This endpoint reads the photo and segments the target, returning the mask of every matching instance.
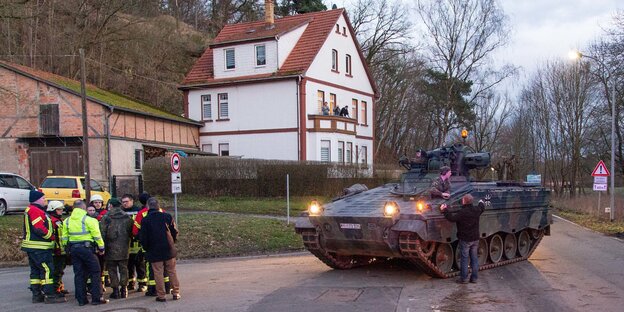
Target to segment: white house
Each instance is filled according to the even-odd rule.
[[[180,88],[185,94],[185,117],[205,123],[200,130],[200,145],[203,151],[247,158],[326,161],[363,164],[372,169],[374,128],[373,119],[377,90],[344,9],[340,9],[290,16],[274,20],[271,1],[267,1],[267,17],[264,21],[226,25],[186,76]],[[331,108],[348,106],[349,117],[323,115],[321,109],[325,101]]]

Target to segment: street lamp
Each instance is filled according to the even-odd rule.
[[[595,57],[590,55],[584,54],[577,50],[573,50],[568,53],[569,58],[575,60],[579,60],[584,57],[592,60],[599,64],[607,75],[605,78],[605,82],[607,86],[608,90],[611,94],[611,151],[610,155],[611,159],[610,164],[610,183],[611,187],[610,198],[610,221],[614,221],[615,209],[615,201],[614,197],[615,189],[615,122],[615,104],[616,100],[615,87],[615,82],[612,82],[609,87],[609,81],[612,74],[609,68],[602,61]]]

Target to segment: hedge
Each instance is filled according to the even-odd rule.
[[[182,160],[181,172],[182,178],[182,191],[186,194],[203,195],[212,197],[225,196],[273,197],[286,195],[286,174],[289,174],[290,188],[290,195],[295,196],[303,196],[316,195],[335,196],[341,193],[343,189],[356,183],[366,184],[369,188],[378,186],[391,181],[393,177],[384,170],[380,176],[371,175],[369,170],[357,168],[356,166],[342,165],[328,163],[226,158],[222,157],[187,157]],[[158,157],[145,162],[143,169],[144,189],[154,195],[166,195],[171,193],[171,183],[169,159],[164,157]]]

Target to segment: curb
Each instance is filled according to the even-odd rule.
[[[552,216],[556,218],[566,222],[582,228],[600,235],[606,236],[613,239],[618,241],[624,243],[624,240],[619,238],[602,233],[586,227],[578,224],[572,221],[566,219],[557,215],[553,214]]]

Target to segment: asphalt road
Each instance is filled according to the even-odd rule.
[[[552,228],[552,236],[544,238],[530,260],[481,272],[478,284],[459,285],[450,280],[432,279],[403,262],[388,262],[346,271],[332,270],[307,253],[302,253],[268,257],[234,258],[179,263],[178,270],[181,281],[182,300],[156,303],[153,297],[146,297],[139,293],[131,293],[129,299],[113,301],[109,304],[96,307],[78,307],[72,296],[68,303],[54,305],[32,304],[27,290],[28,272],[24,267],[0,270],[0,311],[49,311],[53,308],[68,311],[246,311],[254,312],[271,311],[342,311],[506,311],[622,311],[624,306],[624,242],[582,228],[556,218]],[[72,271],[69,267],[65,279],[69,289],[73,292]]]

